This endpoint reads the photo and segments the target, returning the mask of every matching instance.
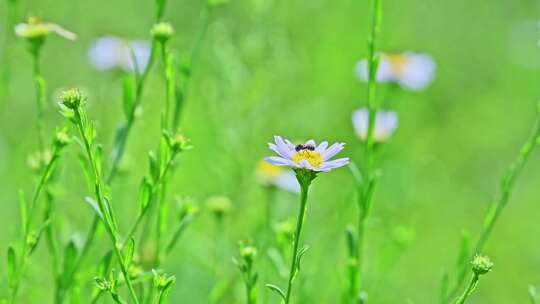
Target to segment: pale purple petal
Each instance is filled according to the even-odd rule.
[[[278,154],[282,155],[283,157],[291,159],[294,154],[294,153],[279,135],[274,137],[276,143],[277,149],[279,152]]]
[[[349,158],[341,158],[339,159],[334,160],[326,162],[325,162],[317,169],[322,170],[330,170],[334,169],[347,165],[349,162]]]
[[[324,151],[325,151],[328,146],[328,142],[326,141],[324,141],[318,145],[315,150],[316,151],[320,153]]]
[[[286,166],[291,165],[292,162],[289,160],[281,157],[273,156],[271,157],[266,157],[265,160],[266,161],[271,164],[279,166]]]
[[[295,175],[292,171],[288,171],[283,173],[278,176],[274,183],[276,186],[284,190],[294,193],[300,193],[300,186]]]
[[[278,146],[272,143],[268,143],[269,148],[273,151],[277,153],[278,155],[284,158],[289,159],[291,158],[291,154],[289,153],[283,153],[283,151],[278,148]],[[284,152],[288,152],[288,149],[287,151]]]
[[[285,142],[291,151],[295,151],[296,144],[295,146],[293,143],[286,139],[284,139]]]
[[[308,140],[305,144],[305,145],[316,146],[316,142],[312,139]]]
[[[336,143],[331,146],[325,151],[320,154],[325,161],[331,158],[342,150],[343,150],[345,144],[343,143]]]
[[[313,168],[309,162],[307,160],[303,159],[301,160],[300,160],[298,164],[300,168],[305,168],[311,170],[313,170]]]

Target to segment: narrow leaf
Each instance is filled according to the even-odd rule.
[[[282,300],[285,300],[286,297],[284,292],[277,286],[272,284],[266,284],[265,286],[271,290],[277,293],[281,296]]]
[[[166,284],[163,288],[160,294],[159,299],[159,304],[165,304],[167,301],[168,296],[176,280],[177,279],[173,276],[167,279],[167,283]]]
[[[10,245],[8,248],[7,253],[7,278],[10,285],[12,287],[16,280],[16,270],[17,272],[16,265],[16,253],[14,247]]]
[[[131,75],[126,75],[123,79],[123,110],[126,117],[129,121],[132,117],[131,116],[133,112],[133,109],[135,97],[135,78]]]
[[[134,254],[135,246],[135,241],[133,237],[131,237],[128,241],[124,250],[125,250],[124,259],[125,267],[128,268],[129,268],[130,264],[132,263]]]
[[[139,216],[143,215],[146,211],[149,205],[151,197],[152,189],[152,185],[148,179],[147,178],[143,178],[139,187],[139,207],[138,214]]]
[[[19,198],[20,215],[21,219],[21,224],[24,230],[26,226],[27,228],[28,218],[27,205],[24,193],[21,189],[18,196]],[[23,231],[23,234],[26,234],[26,231],[24,231]]]
[[[85,202],[87,202],[94,210],[99,217],[103,220],[104,220],[103,215],[97,203],[93,198],[89,197],[85,197]]]

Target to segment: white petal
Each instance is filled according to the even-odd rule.
[[[305,145],[316,146],[316,142],[312,139],[308,140],[305,144]]]
[[[276,145],[280,155],[284,156],[283,157],[291,159],[294,154],[294,153],[289,147],[283,140],[280,136],[276,136],[274,137],[276,144]]]
[[[305,168],[311,170],[313,170],[313,168],[309,162],[307,160],[303,159],[298,163],[300,169],[301,168]]]
[[[328,146],[328,142],[326,141],[324,141],[318,145],[315,150],[316,151],[320,153],[325,150]]]
[[[330,170],[344,166],[348,164],[349,162],[349,158],[339,158],[341,159],[331,160],[333,161],[324,162],[319,169],[322,170]]]
[[[407,89],[414,90],[421,90],[428,86],[433,81],[436,68],[436,66],[431,56],[424,54],[420,54],[408,53],[407,55],[409,59],[403,69],[403,71],[399,78],[399,82],[401,86]]]
[[[321,154],[322,157],[325,161],[331,158],[342,150],[343,150],[344,146],[344,143],[335,143],[322,153]]]
[[[292,171],[287,171],[278,176],[275,182],[275,185],[280,188],[287,191],[294,193],[300,193],[300,186],[297,179],[295,175]]]
[[[291,165],[291,161],[281,157],[273,156],[271,157],[266,157],[265,160],[266,161],[271,164],[279,166],[284,166]]]

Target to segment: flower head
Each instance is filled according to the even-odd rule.
[[[151,31],[151,36],[158,41],[162,43],[165,42],[171,38],[174,33],[174,30],[171,24],[166,22],[161,22],[154,25]]]
[[[436,67],[435,63],[430,55],[410,52],[387,54],[381,54],[376,77],[377,81],[382,82],[391,82],[399,84],[402,88],[416,91],[421,90],[428,86],[433,80]],[[368,61],[365,59],[358,62],[355,69],[357,78],[364,81],[368,81]]]
[[[77,36],[73,33],[54,23],[43,22],[40,18],[32,16],[28,18],[26,23],[20,23],[15,26],[15,34],[20,37],[27,39],[29,41],[38,45],[41,45],[47,36],[51,33],[55,33],[64,38],[71,40],[75,40]]]
[[[256,171],[256,174],[259,180],[263,185],[270,186],[275,186],[289,192],[296,193],[300,193],[300,186],[294,174],[291,170],[278,166],[269,163],[265,161],[259,161]]]
[[[83,95],[80,90],[76,88],[74,88],[63,91],[61,97],[62,105],[69,109],[74,110],[80,107],[81,105],[85,100],[84,96]]]
[[[482,255],[477,254],[474,258],[472,262],[472,268],[473,272],[477,275],[482,275],[492,270],[493,264],[489,258],[489,257]]]
[[[334,160],[329,160],[344,148],[345,143],[336,143],[330,146],[326,140],[318,145],[317,146],[314,140],[309,140],[304,144],[294,145],[288,139],[283,139],[279,136],[274,136],[275,143],[269,143],[269,148],[278,154],[279,156],[266,157],[265,160],[271,164],[279,166],[289,166],[295,169],[304,169],[315,172],[327,172],[340,167],[347,165],[349,161],[349,158],[342,158]]]
[[[129,42],[113,36],[104,36],[94,41],[89,49],[88,54],[91,63],[94,68],[101,71],[110,70],[116,68],[131,72],[136,70],[140,72],[144,70],[149,62],[150,50],[150,46],[148,42],[144,41],[133,41]]]
[[[227,197],[223,196],[214,196],[209,198],[208,198],[206,202],[206,207],[212,212],[213,212],[216,217],[219,218],[224,217],[222,216],[231,210],[232,204],[231,200]]]
[[[394,133],[397,128],[398,124],[398,118],[396,113],[391,111],[377,111],[375,118],[375,124],[373,134],[374,141],[379,143],[384,142]],[[352,121],[355,132],[359,138],[363,140],[367,140],[368,133],[369,119],[369,113],[366,108],[362,108],[353,112]]]

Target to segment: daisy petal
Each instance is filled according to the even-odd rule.
[[[293,154],[294,154],[289,147],[280,136],[276,136],[274,137],[276,144],[277,148],[279,152],[278,154],[279,154],[286,158],[292,158]]]
[[[341,151],[344,147],[344,143],[336,143],[331,146],[325,151],[321,153],[321,155],[325,161],[331,158]]]
[[[320,153],[325,150],[328,146],[328,142],[326,141],[324,141],[318,145],[315,150],[316,151]]]
[[[291,161],[281,157],[273,156],[271,157],[266,157],[265,160],[266,161],[271,164],[279,166],[282,166],[291,165]]]
[[[334,160],[326,162],[325,162],[320,166],[319,170],[330,170],[345,166],[346,165],[349,163],[349,158],[341,158],[339,159]]]
[[[312,139],[308,140],[305,144],[305,145],[316,146],[316,142]]]

